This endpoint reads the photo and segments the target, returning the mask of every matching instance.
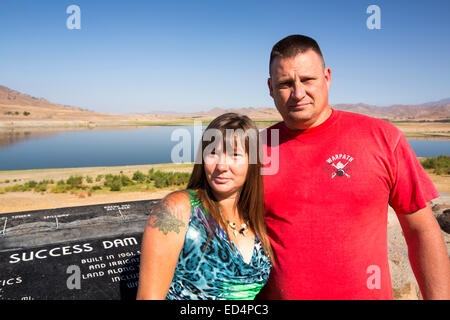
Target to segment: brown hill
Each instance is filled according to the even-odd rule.
[[[431,103],[420,105],[393,105],[386,107],[381,107],[359,103],[357,104],[339,104],[331,105],[334,109],[358,113],[378,118],[393,120],[439,120],[450,119],[450,103],[444,104],[439,104]]]
[[[67,110],[88,111],[88,110],[80,108],[56,104],[50,102],[43,98],[39,98],[35,97],[25,94],[19,92],[0,85],[0,105],[7,106],[19,106],[42,107],[47,108]]]
[[[450,103],[444,104],[438,104],[445,102],[449,99],[436,102],[432,102],[421,105],[394,105],[386,107],[381,107],[362,103],[352,104],[333,104],[332,106],[334,109],[357,113],[373,117],[397,121],[406,120],[439,120],[450,119]],[[221,114],[229,112],[234,112],[244,114],[255,120],[282,120],[275,107],[271,108],[235,108],[227,109],[215,107],[207,111],[192,113],[172,113],[172,117],[189,117],[205,119],[210,119],[216,117]],[[154,115],[169,115],[170,113],[163,111],[156,111],[151,113]]]
[[[16,91],[0,85],[0,126],[35,125],[40,122],[39,126],[54,125],[59,122],[64,125],[70,122],[74,124],[87,123],[104,125],[106,123],[113,125],[129,122],[182,121],[197,119],[210,119],[227,112],[235,112],[247,115],[254,120],[265,121],[280,121],[281,117],[275,107],[269,108],[234,108],[230,109],[216,108],[206,111],[191,113],[184,113],[165,111],[142,114],[104,114],[81,108],[57,104]],[[394,105],[387,107],[380,107],[363,103],[353,104],[335,104],[331,106],[338,110],[342,110],[390,120],[437,120],[450,119],[450,98],[418,105]]]
[[[22,93],[0,85],[0,127],[13,127],[20,126],[24,127],[33,126],[45,127],[58,126],[80,126],[101,124],[102,125],[116,125],[123,122],[138,121],[143,121],[142,116],[134,115],[104,114],[77,107],[57,104],[48,101],[42,98],[37,98],[27,94]],[[143,117],[147,121],[149,117]]]
[[[14,121],[29,120],[40,120],[63,119],[69,119],[74,116],[80,118],[84,118],[88,116],[96,115],[99,114],[85,109],[52,103],[43,98],[39,98],[13,90],[3,86],[0,86],[0,120]]]

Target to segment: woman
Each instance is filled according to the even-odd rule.
[[[186,190],[173,193],[161,200],[152,210],[142,239],[140,278],[137,299],[253,299],[267,281],[270,272],[272,252],[269,241],[265,233],[263,190],[262,177],[260,173],[261,166],[258,158],[259,138],[257,128],[248,117],[232,113],[227,113],[213,120],[204,132],[196,163]],[[211,134],[216,138],[211,143]]]

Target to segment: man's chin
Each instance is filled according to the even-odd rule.
[[[299,112],[294,112],[296,113],[289,113],[287,118],[283,120],[289,128],[294,129],[306,129],[311,121],[312,120],[310,116],[306,115],[299,114]]]

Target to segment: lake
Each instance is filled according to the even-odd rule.
[[[172,163],[171,154],[173,150],[177,151],[177,145],[180,146],[180,141],[187,141],[188,135],[190,139],[187,146],[191,149],[186,154],[177,153],[190,160],[184,162],[193,162],[195,152],[201,137],[201,130],[192,126],[162,126],[160,127],[137,127],[122,129],[105,129],[52,131],[0,132],[0,170],[11,170],[83,167],[135,165],[166,163]],[[411,146],[418,157],[425,157],[443,155],[450,155],[450,140],[408,140]],[[173,141],[170,140],[173,133],[176,135]]]

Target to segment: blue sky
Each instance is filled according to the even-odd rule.
[[[247,107],[273,107],[273,102],[268,94],[267,83],[269,54],[274,43],[289,34],[304,34],[315,38],[321,47],[326,63],[332,69],[332,88],[330,92],[330,103],[365,103],[385,106],[393,104],[418,104],[450,97],[450,18],[450,0],[413,1],[399,0],[394,1],[360,0],[277,1],[253,0],[166,1],[32,0],[0,0],[0,85],[58,103],[82,107],[101,112],[127,113],[157,110],[168,110],[181,112],[207,110],[214,107],[230,108]],[[81,30],[70,30],[65,26],[68,15],[65,10],[72,3],[81,8]],[[381,10],[381,30],[369,30],[366,26],[367,6],[377,4]]]

